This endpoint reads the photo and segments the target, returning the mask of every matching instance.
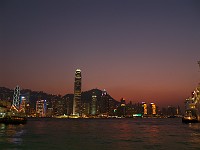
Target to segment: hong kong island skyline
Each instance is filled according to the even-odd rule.
[[[103,90],[104,88],[115,99],[119,101],[122,97],[127,101],[139,102],[144,101],[148,103],[154,102],[159,106],[176,105],[184,105],[184,100],[189,97],[200,81],[200,71],[197,63],[200,59],[200,2],[195,0],[180,0],[166,1],[154,0],[150,1],[146,0],[139,1],[135,0],[128,0],[124,1],[120,0],[100,1],[88,0],[84,1],[62,0],[57,1],[45,0],[25,1],[3,0],[0,3],[1,9],[0,42],[1,56],[0,54],[1,66],[0,85],[12,89],[18,85],[24,89],[30,89],[55,94],[59,94],[63,95],[74,92],[74,71],[79,67],[82,71],[82,91],[85,91],[96,88]]]

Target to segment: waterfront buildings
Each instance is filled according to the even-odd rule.
[[[91,115],[96,115],[96,111],[97,112],[96,110],[97,108],[96,104],[97,106],[97,95],[96,97],[95,92],[93,92],[91,106]]]
[[[75,72],[74,87],[74,94],[66,94],[65,96],[48,94],[41,91],[37,92],[25,89],[21,93],[19,86],[18,86],[11,92],[5,88],[0,88],[0,100],[4,99],[9,100],[12,94],[13,97],[13,104],[17,110],[23,110],[26,106],[26,112],[27,116],[50,117],[64,116],[68,116],[73,118],[84,117],[117,117],[115,116],[122,117],[146,117],[167,116],[174,116],[180,113],[180,108],[173,107],[169,107],[160,111],[157,106],[153,103],[148,104],[144,102],[132,103],[130,100],[130,103],[126,103],[125,99],[122,98],[120,102],[115,100],[109,95],[105,89],[103,91],[98,89],[93,89],[88,91],[82,92],[81,88],[82,84],[82,79],[81,70],[77,69]],[[194,107],[191,101],[187,101],[188,105],[190,102],[190,107]],[[199,90],[199,89],[194,92],[195,95]],[[46,99],[47,101],[43,102],[45,101],[41,99]],[[14,97],[13,95],[14,91]]]
[[[122,98],[120,102],[120,104],[119,111],[118,111],[120,115],[120,117],[125,117],[127,113],[126,112],[126,103],[124,98]]]
[[[155,103],[150,103],[149,106],[149,115],[156,115],[157,114],[156,111],[156,107]]]
[[[91,115],[90,114],[90,104],[88,103],[83,103],[82,106],[82,117],[87,116]]]
[[[197,87],[192,94],[192,96],[185,100],[185,114],[183,118],[183,122],[200,122],[200,82]],[[198,61],[199,67],[200,69],[200,61]]]
[[[108,115],[109,111],[109,97],[105,89],[102,91],[102,94],[100,104],[100,113],[106,115]]]
[[[21,95],[20,98],[20,100],[19,111],[25,113],[26,105],[26,97]]]
[[[107,92],[97,89],[91,89],[93,90],[86,91],[81,93],[81,102],[82,114],[84,114],[79,117],[87,116],[85,117],[110,117],[114,116],[123,117],[123,116],[128,117],[140,116],[145,117],[155,117],[159,116],[164,117],[171,117],[181,115],[179,107],[173,106],[167,106],[169,107],[159,109],[156,105],[156,115],[152,115],[150,110],[151,108],[149,103],[143,102],[134,102],[132,101],[128,102],[123,99],[121,101],[117,101],[110,96]],[[65,115],[70,116],[73,112],[73,106],[74,94],[67,94],[64,96],[48,94],[42,92],[38,92],[29,90],[21,90],[19,99],[21,104],[20,108],[24,107],[24,101],[26,101],[26,112],[27,116],[31,117],[40,116],[45,116],[40,114],[38,110],[36,113],[36,104],[38,100],[46,100],[46,117],[53,117]],[[10,109],[12,103],[12,99],[14,91],[9,89],[4,88],[0,88],[0,109]],[[196,99],[200,99],[199,94],[197,94],[200,90],[199,88],[195,90],[194,95],[190,99],[192,100],[187,100],[186,106],[190,108],[196,106],[194,107],[198,107],[193,104],[194,97],[196,97]],[[105,109],[106,113],[99,112]],[[104,106],[108,106],[106,110]]]
[[[46,107],[47,109],[46,104],[46,100],[38,100],[36,103],[36,116],[39,117],[46,117]]]
[[[143,107],[142,111],[143,109],[142,113],[143,115],[147,115],[148,113],[147,108],[147,104],[144,102],[142,102],[142,109]]]
[[[21,87],[17,86],[16,87],[14,90],[13,99],[11,108],[10,108],[12,112],[22,113],[24,114],[26,113],[25,109],[26,111],[26,97],[20,93],[20,88]]]
[[[79,69],[77,69],[75,73],[74,89],[74,93],[73,106],[73,115],[80,116],[82,115],[81,102],[81,70]]]
[[[12,102],[13,107],[16,107],[14,108],[18,110],[20,106],[20,87],[19,86],[15,86],[17,87],[14,89],[13,100],[13,104]]]
[[[187,99],[185,101],[185,107],[186,113],[187,115],[196,116],[200,122],[200,82],[199,84],[195,90],[193,91],[192,96],[191,96]]]

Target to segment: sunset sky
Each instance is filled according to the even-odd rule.
[[[153,102],[160,106],[175,105],[183,105],[185,98],[189,97],[200,81],[200,70],[197,63],[200,58],[200,1],[195,0],[104,0],[2,0],[0,2],[0,38],[1,52],[0,56],[1,64],[0,86],[4,86],[12,89],[17,85],[24,89],[30,89],[55,94],[62,94],[73,93],[74,83],[74,75],[77,68],[82,69],[82,91],[89,90],[95,88],[102,89],[106,89],[111,96],[117,100],[123,97],[128,101],[138,102],[145,101],[148,103]]]

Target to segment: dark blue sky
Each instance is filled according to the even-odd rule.
[[[12,88],[19,84],[22,88],[29,88],[35,90],[41,90],[49,93],[60,94],[73,93],[74,72],[78,68],[82,69],[83,83],[83,91],[95,88],[106,89],[114,98],[118,100],[122,97],[135,102],[141,101],[154,102],[160,105],[182,104],[196,86],[200,80],[197,62],[200,58],[200,2],[197,0],[170,0],[166,1],[162,0],[90,0],[78,1],[70,0],[33,0],[28,1],[24,0],[4,0],[0,1],[1,13],[1,72],[0,85]]]

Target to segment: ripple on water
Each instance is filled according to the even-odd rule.
[[[200,137],[200,125],[198,124],[187,125],[181,123],[181,120],[177,119],[151,119],[147,118],[147,119],[82,119],[44,119],[30,120],[26,125],[22,126],[0,126],[0,138],[1,148],[12,149],[30,149],[28,148],[37,149],[41,148],[44,149],[69,149],[75,150],[82,149],[86,150],[91,149],[99,150],[116,149],[114,150],[123,149],[129,150],[136,149],[182,149],[200,149]]]

